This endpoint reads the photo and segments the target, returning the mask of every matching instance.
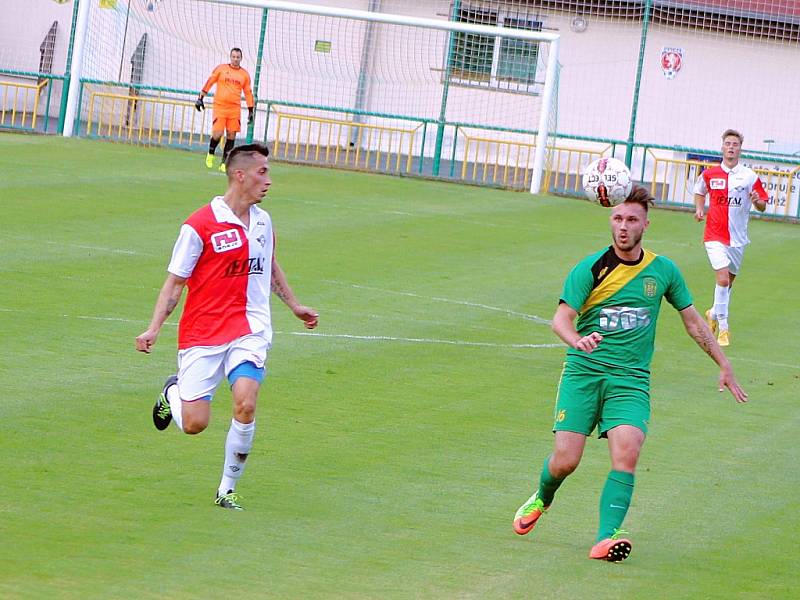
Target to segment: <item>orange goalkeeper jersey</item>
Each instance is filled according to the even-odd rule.
[[[247,107],[251,109],[254,105],[254,100],[251,89],[250,77],[247,71],[241,67],[235,68],[228,64],[220,64],[214,70],[201,90],[207,95],[212,86],[216,83],[216,91],[214,97],[214,113],[219,116],[238,118],[241,114],[241,96],[244,92]]]

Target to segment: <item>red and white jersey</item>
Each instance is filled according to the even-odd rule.
[[[224,344],[244,335],[261,332],[271,344],[272,334],[270,301],[274,235],[269,214],[256,206],[250,206],[250,223],[248,229],[224,201],[222,197],[215,197],[211,202],[193,213],[183,224],[174,247],[168,271],[187,280],[188,293],[179,325],[178,340],[179,350],[196,346],[214,346]]]
[[[705,170],[695,183],[694,194],[709,195],[709,203],[704,234],[704,241],[717,241],[730,246],[737,247],[746,246],[749,242],[747,231],[749,218],[752,205],[750,194],[752,190],[756,190],[761,199],[766,201],[768,196],[760,180],[753,170],[740,164],[730,169],[723,164]]]

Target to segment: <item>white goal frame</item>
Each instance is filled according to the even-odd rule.
[[[411,26],[455,32],[478,34],[495,37],[510,37],[530,41],[544,41],[550,44],[545,75],[534,156],[533,169],[530,192],[537,195],[541,190],[549,123],[548,118],[553,107],[555,83],[557,79],[557,72],[560,35],[552,32],[532,31],[435,19],[291,2],[279,0],[199,0],[208,3],[225,4],[366,21],[379,23]],[[76,25],[73,53],[63,135],[70,138],[74,132],[74,124],[80,91],[80,81],[91,0],[80,0]]]

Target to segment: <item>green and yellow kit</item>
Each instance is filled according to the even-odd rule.
[[[670,259],[645,250],[637,261],[625,261],[616,256],[612,246],[584,258],[571,271],[566,279],[560,301],[577,311],[576,329],[582,337],[598,331],[604,338],[593,352],[588,353],[572,348],[568,349],[556,404],[554,430],[574,431],[588,435],[597,427],[601,436],[613,427],[623,424],[634,425],[646,433],[650,413],[649,390],[650,366],[658,317],[663,297],[679,312],[693,304],[692,297],[678,268]]]

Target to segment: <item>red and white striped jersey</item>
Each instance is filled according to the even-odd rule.
[[[695,183],[694,194],[709,195],[709,203],[704,234],[704,241],[717,241],[730,246],[737,247],[746,246],[749,242],[747,231],[749,218],[752,205],[749,194],[755,189],[762,200],[767,200],[768,196],[760,180],[753,170],[740,164],[730,169],[723,164],[705,170]]]
[[[224,344],[244,335],[261,332],[271,343],[272,335],[270,304],[272,264],[274,248],[274,235],[269,214],[256,206],[250,206],[250,227],[246,227],[219,195],[208,204],[193,213],[182,226],[168,268],[170,273],[187,279],[187,297],[179,324],[178,341],[179,350],[196,346],[214,346]]]

